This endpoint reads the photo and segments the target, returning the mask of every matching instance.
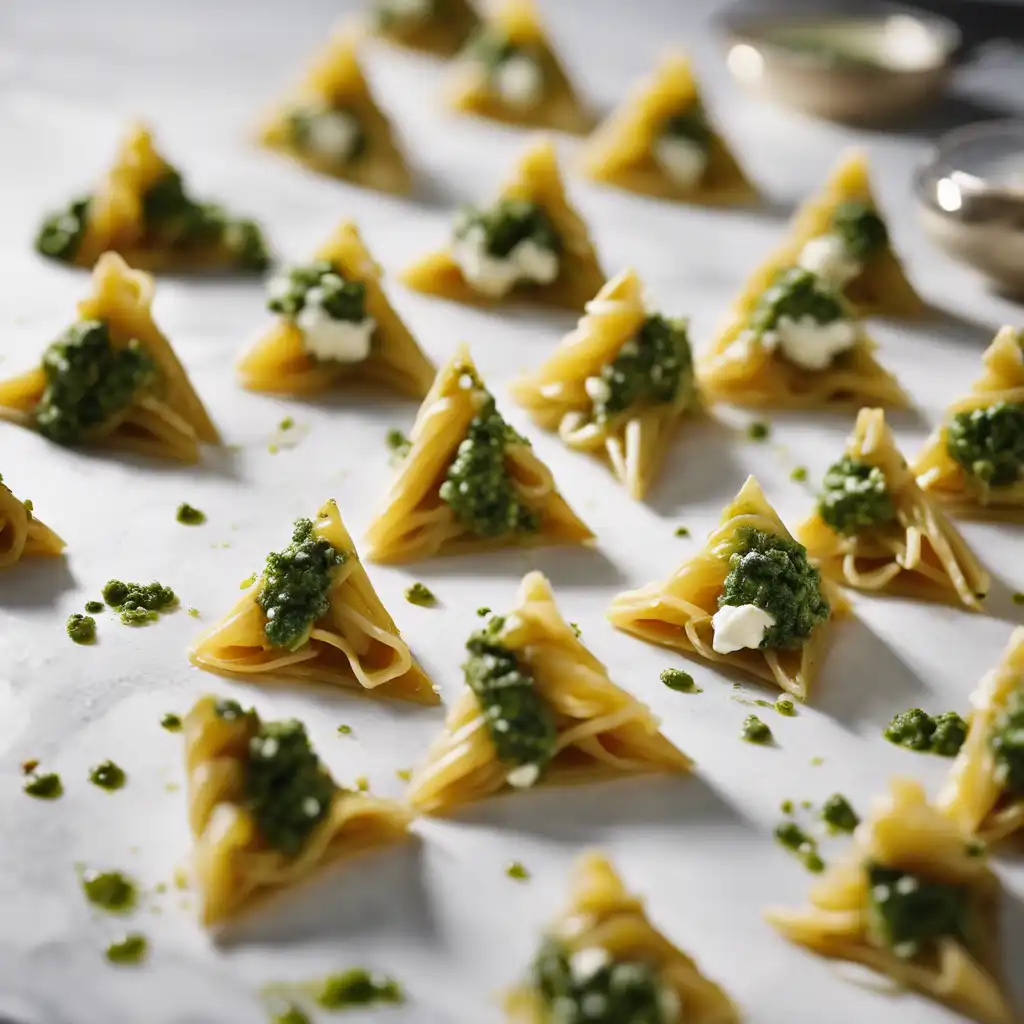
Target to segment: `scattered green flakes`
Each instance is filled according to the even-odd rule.
[[[121,871],[105,871],[87,870],[82,873],[81,882],[82,888],[87,900],[95,906],[112,913],[125,913],[134,909],[137,901],[137,889],[133,881]]]
[[[486,606],[481,606],[476,610],[476,614],[480,617],[486,617],[491,614],[492,609]]]
[[[928,752],[947,757],[955,757],[966,738],[967,724],[957,712],[951,711],[933,717],[919,708],[913,708],[895,715],[883,733],[885,738],[896,745],[920,752]]]
[[[25,793],[38,799],[52,800],[57,799],[63,795],[63,788],[60,776],[56,773],[32,774],[23,787]]]
[[[106,603],[118,611],[122,624],[136,626],[145,625],[156,620],[161,612],[166,612],[178,604],[178,598],[172,589],[158,582],[154,581],[148,584],[126,583],[119,580],[110,580],[103,589],[103,597]]]
[[[315,999],[317,1005],[327,1010],[340,1010],[379,1003],[400,1004],[405,998],[401,985],[393,978],[373,974],[362,968],[353,968],[326,978],[320,986]]]
[[[404,592],[405,599],[411,604],[422,607],[434,607],[438,603],[436,597],[433,593],[426,585],[421,582],[415,582],[407,588]]]
[[[92,644],[96,637],[96,620],[91,616],[78,613],[73,613],[66,622],[66,631],[69,638],[77,644],[82,645]]]
[[[808,469],[804,466],[796,466],[791,472],[790,477],[793,482],[803,482],[807,480],[808,476]]]
[[[174,793],[179,791],[181,787],[179,783],[175,782],[166,782],[164,788],[166,793]]]
[[[581,629],[576,622],[570,622],[569,625],[573,632],[575,638],[578,639],[581,637]]]
[[[84,607],[86,613],[93,614],[101,613],[105,607],[104,602],[92,600],[87,602]]]
[[[814,873],[819,873],[824,870],[825,864],[818,852],[816,841],[793,821],[785,821],[776,826],[774,833],[777,841],[800,859],[806,869]]]
[[[794,813],[795,808],[792,800],[786,799],[781,802],[780,806],[780,810],[783,814],[790,815]]]
[[[280,1012],[274,1014],[271,1020],[271,1024],[312,1024],[310,1018],[298,1007],[294,1005],[289,1005]]]
[[[1015,592],[1012,596],[1012,600],[1014,604],[1019,606],[1024,605],[1024,593],[1020,592]]]
[[[353,734],[353,730],[351,726],[346,724],[342,724],[337,727],[337,732],[341,735],[348,736]]]
[[[405,458],[408,454],[411,447],[411,442],[403,432],[395,428],[388,430],[385,436],[385,442],[392,455],[393,460],[400,460]]]
[[[295,421],[293,417],[289,416],[283,418],[278,425],[278,429],[282,431],[287,431],[291,429],[295,426]]]
[[[398,779],[404,782],[407,782],[411,780],[413,774],[412,769],[407,768],[396,770],[395,774]]]
[[[776,711],[781,715],[789,717],[796,716],[797,712],[794,704],[792,700],[785,698],[778,698],[774,705]]]
[[[802,809],[809,810],[813,808],[813,804],[811,800],[806,799],[801,801],[800,805]]]
[[[197,608],[190,606],[186,610],[186,612],[189,616],[194,618],[198,618],[200,614]]]
[[[832,832],[853,832],[860,822],[860,818],[845,797],[839,793],[835,793],[826,800],[821,809],[820,816]]]
[[[667,687],[678,692],[697,693],[704,692],[695,683],[692,675],[680,669],[674,668],[669,668],[662,671],[659,677],[661,682]]]
[[[162,728],[170,732],[179,732],[183,727],[183,723],[181,718],[177,713],[168,712],[163,715],[160,723]]]
[[[531,876],[527,868],[520,861],[512,861],[505,867],[505,874],[511,879],[519,881],[528,881]]]
[[[268,453],[272,455],[278,454],[280,450],[279,446],[275,443],[269,443],[267,449]]]
[[[239,582],[239,589],[247,589],[253,585],[257,578],[257,573],[253,573]]]
[[[813,756],[809,762],[810,766],[816,767],[821,766],[824,762],[824,758],[820,756]]]
[[[770,425],[763,421],[753,421],[748,426],[746,431],[748,439],[755,441],[765,441],[770,435]]]
[[[154,887],[154,892],[161,895],[167,892],[168,888],[167,883],[163,882],[157,882]]]
[[[688,527],[684,526],[679,526],[675,528],[674,535],[677,537],[690,537],[690,531]]]
[[[148,950],[148,942],[145,936],[139,933],[130,933],[110,943],[105,952],[106,959],[111,963],[119,965],[133,965],[141,963],[146,957]]]
[[[354,785],[359,792],[367,792],[370,787],[369,779],[365,776],[359,776],[354,781]]]
[[[89,773],[89,780],[92,784],[109,791],[114,791],[123,788],[127,781],[127,775],[123,769],[115,763],[108,759],[94,766]]]
[[[206,515],[202,511],[187,503],[183,503],[178,506],[176,514],[177,522],[186,525],[201,525],[206,522]]]
[[[740,736],[747,742],[763,745],[768,744],[774,740],[770,727],[755,715],[751,714],[744,720]]]

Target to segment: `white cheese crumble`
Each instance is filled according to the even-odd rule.
[[[655,143],[653,149],[654,158],[669,177],[677,184],[685,188],[695,187],[704,176],[708,163],[708,153],[705,147],[693,140],[663,134]]]
[[[764,332],[761,337],[761,343],[770,349],[779,348],[787,360],[804,369],[815,371],[823,370],[830,366],[837,355],[853,347],[858,337],[857,325],[850,321],[839,319],[823,325],[808,315],[797,319],[782,315],[773,330]]]
[[[360,125],[354,116],[344,111],[336,110],[329,110],[318,114],[309,120],[306,147],[315,153],[329,159],[341,162],[351,157],[358,143],[360,135]]]
[[[525,764],[519,766],[507,773],[506,778],[507,782],[514,787],[519,788],[528,788],[534,785],[540,776],[540,767],[536,764]]]
[[[476,290],[490,297],[499,298],[508,294],[517,283],[526,282],[550,285],[559,273],[559,261],[556,253],[539,245],[532,239],[525,239],[517,244],[505,258],[497,258],[486,251],[486,235],[480,227],[472,227],[463,237],[455,239],[451,250],[453,258],[460,268],[465,279]]]
[[[835,234],[825,234],[811,239],[805,244],[798,257],[798,266],[815,274],[830,286],[840,289],[859,274],[864,266],[851,256],[842,238]]]
[[[368,316],[360,321],[336,320],[321,306],[322,292],[320,288],[311,288],[306,294],[304,305],[295,320],[297,327],[302,331],[304,348],[318,359],[349,363],[363,362],[370,354],[373,334],[377,326],[375,320]]]
[[[759,647],[767,630],[775,625],[776,620],[771,614],[752,604],[736,606],[723,605],[712,618],[713,638],[712,646],[714,651],[720,654],[728,654],[746,648],[755,649]]]
[[[585,378],[584,387],[586,393],[592,402],[603,404],[607,402],[611,395],[611,389],[607,381],[600,377],[596,376]]]
[[[587,980],[612,961],[610,956],[604,948],[595,946],[582,949],[572,954],[569,958],[569,971],[574,980],[582,982]]]
[[[520,54],[501,62],[494,70],[491,78],[492,86],[506,104],[519,108],[530,108],[539,103],[543,95],[543,75],[539,64],[531,57]]]

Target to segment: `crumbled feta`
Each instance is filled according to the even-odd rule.
[[[533,58],[520,54],[501,62],[494,71],[492,77],[493,87],[507,104],[521,108],[534,107],[543,97],[543,78],[540,66]]]
[[[606,403],[611,395],[611,388],[607,381],[600,377],[596,376],[585,378],[584,384],[584,388],[589,398],[595,403]]]
[[[815,274],[830,286],[840,289],[859,274],[863,268],[862,264],[851,256],[842,238],[834,234],[825,234],[811,239],[805,244],[798,257],[798,266]]]
[[[663,135],[654,143],[653,152],[656,161],[675,183],[685,188],[695,187],[704,175],[708,164],[708,151],[696,141],[676,136]]]
[[[761,337],[762,344],[769,348],[778,348],[789,361],[804,369],[816,371],[824,370],[831,364],[837,355],[853,347],[858,337],[858,327],[851,321],[839,319],[823,325],[807,315],[798,319],[782,316],[773,330],[764,332]]]
[[[611,962],[610,954],[604,948],[595,946],[582,949],[572,954],[569,958],[569,971],[574,980],[581,982],[585,982],[605,966]]]
[[[682,1003],[676,990],[666,985],[661,985],[658,997],[662,1020],[667,1024],[675,1024],[681,1019]]]
[[[519,788],[528,788],[534,785],[540,776],[540,767],[536,764],[525,764],[517,767],[511,771],[506,776],[507,782],[514,787]]]
[[[346,111],[330,110],[318,114],[309,120],[306,146],[312,151],[326,158],[340,162],[349,159],[357,146],[361,131],[357,119]]]
[[[304,305],[295,320],[297,327],[302,331],[304,348],[318,359],[349,363],[363,362],[369,355],[377,321],[368,316],[360,321],[336,320],[321,306],[322,292],[320,288],[312,288],[306,293]]]
[[[755,649],[759,647],[767,630],[775,625],[775,617],[752,603],[738,606],[723,605],[712,618],[713,638],[712,646],[714,651],[720,654],[727,654],[746,648]]]
[[[455,240],[452,246],[452,255],[468,283],[478,291],[491,297],[499,298],[509,293],[518,282],[549,284],[558,276],[559,262],[557,253],[538,245],[533,239],[525,239],[517,244],[505,258],[498,258],[487,252],[485,235],[481,227],[473,227],[463,236]]]

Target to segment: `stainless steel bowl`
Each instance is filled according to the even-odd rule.
[[[857,123],[876,122],[899,117],[938,98],[955,64],[962,37],[956,25],[948,19],[895,3],[855,0],[835,3],[823,11],[818,0],[789,0],[783,5],[743,1],[724,9],[717,22],[726,41],[728,66],[733,76],[749,90],[783,104],[827,119]]]
[[[983,273],[998,289],[1019,294],[1024,293],[1024,120],[981,122],[954,130],[940,139],[929,161],[914,176],[920,220],[933,241],[949,255]]]

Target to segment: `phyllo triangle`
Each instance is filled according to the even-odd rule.
[[[35,516],[32,502],[19,500],[5,484],[0,475],[0,569],[11,566],[23,558],[58,555],[65,549],[65,542],[51,529]]]

